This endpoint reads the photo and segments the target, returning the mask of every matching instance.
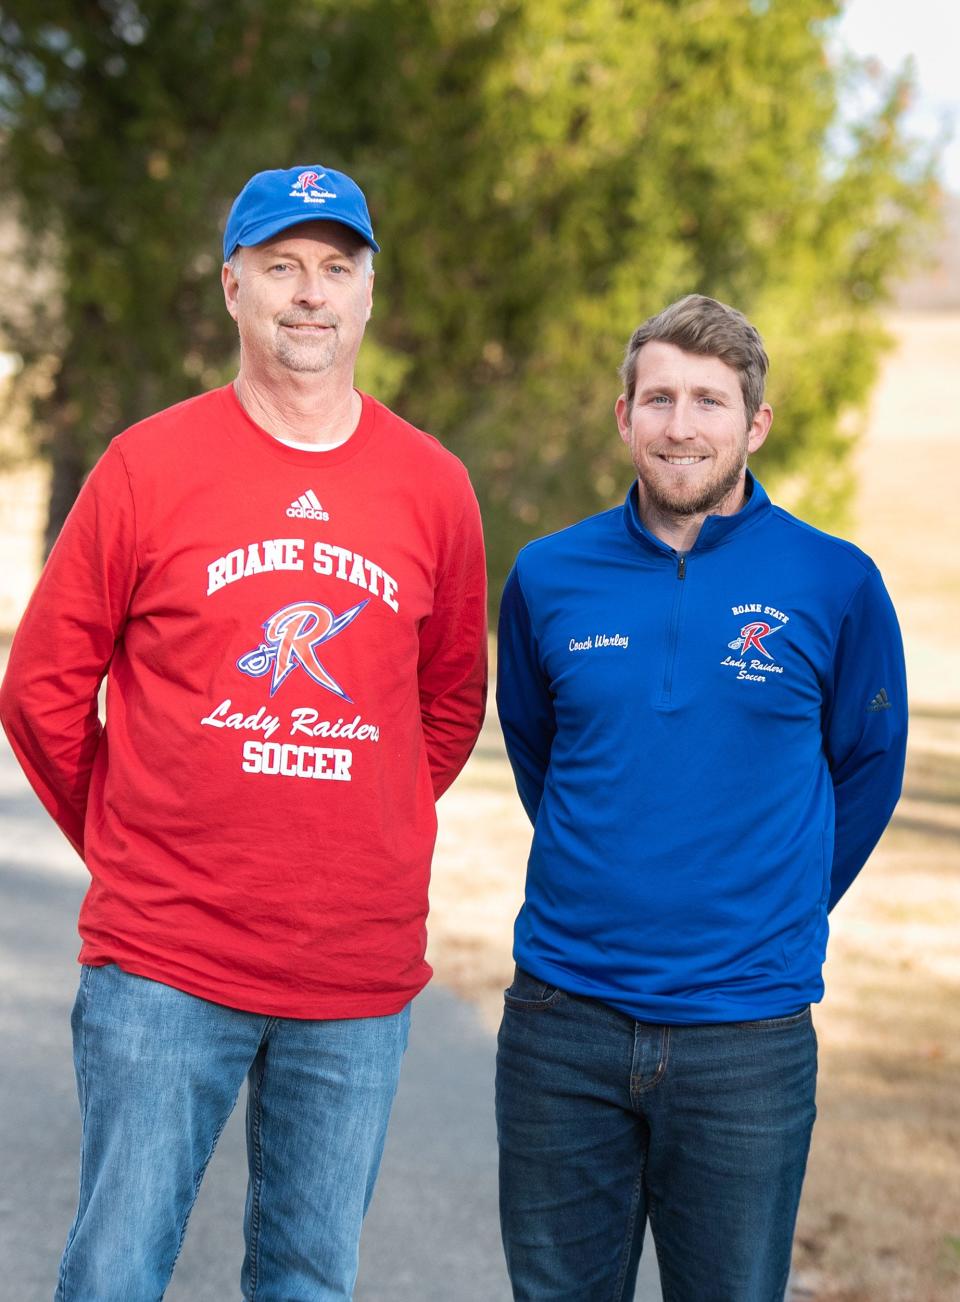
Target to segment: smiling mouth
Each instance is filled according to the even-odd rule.
[[[665,454],[657,454],[659,459],[670,465],[677,466],[696,465],[707,459],[705,456],[699,455],[673,456]]]

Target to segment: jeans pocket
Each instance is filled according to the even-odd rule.
[[[559,987],[542,981],[516,966],[512,984],[504,993],[504,1002],[507,1009],[523,1012],[532,1012],[548,1010],[566,997]]]
[[[744,1030],[763,1032],[800,1026],[811,1021],[811,1006],[807,1005],[795,1013],[771,1018],[764,1018],[736,1023],[735,1025]]]

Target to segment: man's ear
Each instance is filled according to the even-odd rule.
[[[230,264],[226,262],[222,265],[221,280],[227,311],[236,322],[237,319],[237,296],[239,284],[239,280]]]
[[[630,411],[625,393],[621,393],[615,402],[615,413],[619,432],[622,440],[629,445],[631,435],[630,418]]]
[[[772,406],[763,402],[758,409],[748,430],[748,453],[753,453],[759,450],[765,441],[770,430],[773,418]]]

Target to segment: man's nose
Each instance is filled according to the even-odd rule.
[[[305,306],[315,307],[323,305],[326,300],[326,287],[323,274],[304,271],[299,278],[297,284],[295,298],[297,302]]]
[[[671,409],[665,432],[669,438],[679,441],[685,441],[696,437],[696,409],[692,403],[683,398],[678,398],[674,403]]]

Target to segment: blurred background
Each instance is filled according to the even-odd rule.
[[[914,723],[905,800],[879,852],[837,913],[819,1028],[822,1050],[820,1114],[797,1238],[795,1294],[822,1302],[955,1302],[960,1296],[960,564],[960,154],[955,60],[960,24],[953,7],[924,0],[358,0],[346,5],[314,0],[7,0],[0,18],[0,633],[10,634],[85,474],[111,437],[140,417],[233,376],[236,331],[223,309],[218,280],[222,223],[235,192],[259,168],[318,163],[348,170],[366,189],[380,245],[375,311],[361,357],[360,384],[439,438],[467,462],[485,514],[493,604],[519,545],[623,498],[632,476],[611,415],[624,345],[635,324],[673,299],[696,290],[736,304],[759,326],[772,361],[773,434],[753,466],[778,502],[868,549],[883,570],[905,629]],[[529,838],[492,718],[466,774],[443,801],[431,920],[431,957],[439,976],[495,1026]]]

